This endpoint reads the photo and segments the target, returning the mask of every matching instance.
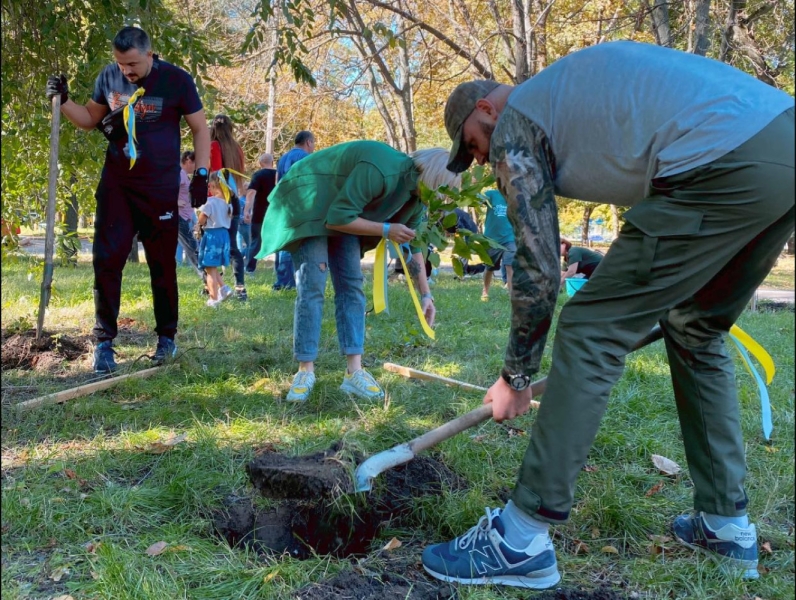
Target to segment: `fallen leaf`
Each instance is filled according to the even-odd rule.
[[[266,387],[267,385],[271,383],[270,377],[269,379],[267,376],[256,381],[252,386],[253,389],[260,389]]]
[[[77,476],[74,470],[70,469],[66,468],[68,469],[64,469],[64,473],[67,478],[70,479],[76,479]]]
[[[662,553],[664,549],[665,548],[661,546],[656,544],[650,544],[648,547],[649,553],[653,555],[657,555]]]
[[[59,567],[52,572],[49,577],[51,579],[55,582],[60,582],[63,577],[69,573],[69,569],[65,567]]]
[[[95,571],[91,570],[90,574],[93,580],[98,580],[100,579],[100,575]]]
[[[516,428],[511,426],[506,426],[507,431],[510,438],[516,436],[521,436],[526,435],[526,431],[523,429]]]
[[[663,473],[667,475],[675,475],[681,472],[681,467],[675,462],[667,458],[660,455],[653,454],[651,457],[653,464]]]
[[[178,444],[185,441],[187,438],[187,432],[178,436],[170,438],[162,442],[154,442],[148,449],[149,452],[155,454],[161,454],[171,450]]]
[[[96,542],[91,541],[93,542],[88,542],[85,544],[83,546],[87,552],[91,554],[95,554],[96,552],[102,544],[102,541]]]
[[[647,536],[653,543],[657,544],[662,545],[673,540],[670,536],[662,535],[655,535],[651,534]]]
[[[484,441],[487,437],[487,435],[476,435],[472,437],[473,441],[479,443]]]
[[[593,527],[591,530],[591,537],[592,539],[596,539],[600,537],[601,533],[599,529],[597,527]]]
[[[615,554],[619,554],[619,552],[617,548],[611,545],[609,545],[601,547],[601,552],[606,553]]]
[[[57,546],[58,542],[57,542],[56,538],[52,537],[54,538],[50,538],[45,546],[45,548],[49,549],[54,547]]]
[[[573,541],[574,545],[573,554],[585,554],[590,552],[590,549],[588,545],[580,540],[574,539]]]
[[[74,600],[74,598],[70,595],[66,594],[68,595],[62,595],[55,597],[52,598],[52,600]]]
[[[651,487],[645,494],[646,498],[656,494],[660,492],[664,486],[665,482],[664,481],[660,481]]]
[[[402,542],[394,537],[381,549],[384,551],[389,551],[394,550],[402,546]]]
[[[166,551],[171,552],[178,552],[190,550],[190,547],[186,545],[176,545],[174,546],[169,546],[166,550]]]
[[[759,573],[764,575],[770,572],[771,569],[761,564],[758,564],[757,569]]]
[[[600,469],[596,466],[590,465],[584,465],[582,470],[586,471],[587,472],[596,472]]]
[[[773,553],[772,546],[771,548],[771,543],[767,541],[767,542],[762,543],[760,546],[760,550],[765,553],[769,553],[769,554]]]
[[[263,578],[263,582],[266,583],[270,582],[272,580],[278,576],[279,572],[279,570],[278,569],[266,574]]]
[[[28,508],[31,506],[31,502],[29,498],[23,498],[20,500],[20,504],[24,507]]]
[[[764,446],[766,452],[773,453],[777,453],[779,452],[779,448],[772,446]]]
[[[164,552],[169,543],[164,541],[160,541],[150,546],[146,551],[146,554],[150,556],[156,556]]]

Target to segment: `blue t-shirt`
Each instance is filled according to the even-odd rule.
[[[494,240],[502,245],[509,243],[514,243],[515,239],[512,226],[507,216],[507,207],[505,199],[499,191],[495,190],[490,190],[485,193],[492,207],[487,207],[484,230],[484,235],[489,238]]]
[[[279,181],[285,176],[292,165],[310,154],[303,149],[294,147],[281,158],[279,159],[277,167],[277,177]]]
[[[179,185],[180,161],[181,116],[194,114],[203,108],[196,86],[190,74],[180,68],[161,60],[155,55],[150,73],[138,85],[129,82],[116,64],[107,65],[96,79],[92,100],[113,110],[125,105],[132,94],[141,86],[146,92],[135,104],[137,149],[138,155],[134,167],[130,170],[130,159],[126,151],[127,137],[108,144],[103,173],[119,179],[128,179],[144,186]]]

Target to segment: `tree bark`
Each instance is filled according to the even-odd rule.
[[[672,47],[672,41],[668,5],[668,0],[653,0],[653,5],[650,11],[650,15],[653,31],[657,44],[664,47]]]
[[[138,242],[138,236],[135,234],[132,244],[130,252],[127,262],[130,263],[139,263]]]
[[[612,229],[614,240],[619,236],[620,222],[619,212],[617,206],[613,204],[610,205],[612,217]]]
[[[710,0],[696,0],[695,7],[695,21],[693,53],[705,57],[710,46]]]
[[[594,208],[593,204],[589,203],[584,208],[583,212],[582,227],[582,231],[581,240],[584,246],[589,247],[589,224],[590,218]]]

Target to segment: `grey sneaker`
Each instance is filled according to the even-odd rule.
[[[692,515],[682,515],[676,518],[673,524],[673,532],[679,541],[690,548],[704,552],[722,566],[734,572],[740,573],[744,579],[756,579],[760,576],[757,570],[758,562],[758,552],[756,528],[751,522],[747,528],[740,528],[730,523],[714,531],[705,520],[703,511]]]
[[[112,340],[106,340],[98,343],[94,351],[93,366],[95,373],[113,373],[117,368],[117,364],[114,357],[116,353],[112,347]]]
[[[290,389],[286,397],[286,400],[292,402],[305,402],[309,396],[315,383],[316,378],[314,372],[304,371],[298,371],[294,376]]]
[[[219,291],[219,303],[227,299],[233,295],[233,291],[228,285],[224,285]]]
[[[352,394],[366,400],[378,399],[384,397],[384,391],[372,376],[365,369],[360,369],[351,374],[346,373],[342,384],[340,388],[344,392]]]

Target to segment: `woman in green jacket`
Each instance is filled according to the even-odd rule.
[[[290,250],[296,268],[297,290],[294,318],[294,357],[300,364],[287,397],[289,401],[306,401],[315,382],[314,365],[318,352],[327,272],[331,273],[335,294],[337,334],[341,352],[347,358],[347,370],[340,389],[365,399],[383,398],[383,389],[362,366],[365,326],[365,299],[360,261],[363,254],[377,245],[382,237],[400,244],[411,241],[426,212],[417,192],[420,180],[435,188],[443,184],[460,188],[460,176],[446,170],[447,151],[439,148],[418,151],[409,156],[380,142],[355,141],[336,145],[308,156],[294,165],[269,196],[269,206],[262,229],[262,247],[258,259],[280,250]],[[426,277],[422,253],[414,253],[409,268],[420,292],[423,312],[429,325],[434,325],[435,309]]]

